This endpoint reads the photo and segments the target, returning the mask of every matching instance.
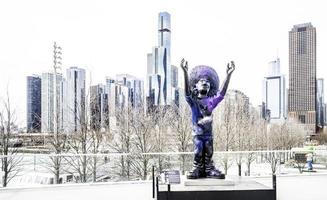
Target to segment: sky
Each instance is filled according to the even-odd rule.
[[[54,1],[46,0],[12,0],[10,1],[0,1],[0,98],[5,97],[7,89],[17,116],[17,123],[26,126],[26,76],[53,70],[53,42],[55,41],[63,48],[63,73],[68,67],[75,66],[85,68],[87,72],[87,86],[104,82],[107,75],[113,77],[118,73],[127,73],[143,79],[146,75],[147,55],[157,43],[158,13],[164,11],[171,13],[171,63],[178,66],[182,57],[189,61],[189,68],[201,64],[209,65],[216,69],[221,79],[225,79],[227,62],[234,60],[236,68],[231,79],[229,88],[241,90],[250,97],[250,102],[254,105],[259,105],[262,98],[262,81],[267,71],[268,63],[278,56],[281,61],[281,70],[283,74],[288,75],[288,33],[295,24],[311,22],[317,30],[317,78],[321,77],[327,79],[327,59],[325,55],[327,51],[327,24],[325,20],[327,16],[326,7],[323,0],[273,0],[269,1],[263,0],[203,0],[199,1],[187,0],[121,0],[117,1],[97,0],[58,0]]]

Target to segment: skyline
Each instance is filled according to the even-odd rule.
[[[323,10],[322,1],[314,1],[309,4],[301,4],[301,1],[275,2],[263,3],[259,1],[241,2],[225,2],[219,3],[207,1],[199,4],[187,1],[174,2],[170,1],[138,1],[137,3],[130,1],[105,4],[101,1],[81,3],[75,9],[75,3],[69,2],[61,2],[51,5],[38,1],[20,3],[22,8],[14,7],[13,3],[0,3],[0,17],[4,23],[3,27],[6,31],[1,33],[0,61],[1,73],[0,77],[1,83],[0,96],[5,96],[6,86],[9,82],[9,91],[13,102],[13,106],[17,108],[19,124],[24,124],[26,116],[26,76],[52,70],[52,47],[53,41],[57,41],[63,48],[63,71],[72,66],[86,68],[87,74],[86,87],[105,82],[105,76],[113,76],[123,73],[132,74],[144,80],[146,75],[147,55],[157,40],[157,16],[160,11],[168,11],[171,15],[172,36],[171,51],[171,64],[178,66],[182,57],[188,60],[191,68],[199,64],[212,65],[217,71],[221,79],[225,79],[225,69],[228,62],[233,59],[236,64],[235,75],[232,79],[230,88],[240,90],[250,97],[250,102],[254,105],[259,105],[261,98],[261,82],[267,71],[269,62],[279,57],[281,61],[281,73],[288,75],[288,33],[295,24],[310,22],[317,28],[317,78],[327,78],[327,72],[324,68],[327,62],[322,56],[327,50],[327,27],[323,21],[325,14]],[[127,2],[132,6],[123,6]],[[256,76],[251,76],[254,71]]]

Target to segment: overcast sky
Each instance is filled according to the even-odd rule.
[[[327,78],[327,55],[327,25],[326,20],[327,16],[326,7],[323,0],[319,1],[315,0],[274,0],[270,1],[258,0],[211,0],[192,1],[188,0],[121,0],[117,1],[95,0],[84,1],[80,0],[58,0],[54,1],[40,0],[0,1],[0,96],[4,96],[8,86],[13,105],[17,109],[18,123],[25,126],[26,114],[26,76],[52,70],[52,50],[53,42],[57,41],[63,48],[63,65],[65,69],[71,66],[78,66],[87,69],[88,85],[104,82],[106,76],[114,76],[118,73],[128,73],[144,79],[146,72],[146,54],[151,52],[151,48],[157,44],[157,33],[158,13],[165,10],[171,14],[171,50],[172,64],[179,65],[181,58],[188,60],[190,67],[200,64],[212,65],[217,71],[221,79],[225,79],[225,69],[228,61],[234,60],[236,64],[236,69],[231,80],[230,88],[239,89],[250,97],[250,101],[253,105],[257,105],[261,102],[262,89],[261,82],[267,70],[268,62],[279,56],[281,60],[281,70],[284,74],[288,75],[288,33],[294,24],[310,22],[317,28],[317,77]]]

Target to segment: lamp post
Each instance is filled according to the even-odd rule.
[[[62,56],[61,49],[62,51],[61,47],[56,44],[56,42],[54,42],[54,52],[53,50],[54,56],[54,66],[53,64],[54,72],[54,92],[53,90],[54,98],[54,121],[53,125],[55,144],[55,148],[56,154],[60,154],[59,140],[58,135],[58,109],[57,86],[57,72],[58,68],[60,71],[61,67],[61,60],[62,62],[61,54]],[[59,178],[60,168],[59,170],[60,163],[59,158],[57,155],[55,158],[55,183],[58,184],[59,182]]]
[[[56,42],[54,42],[54,62],[53,69],[54,67],[54,125],[54,133],[55,137],[58,137],[58,115],[57,110],[58,105],[57,90],[57,69],[61,69],[61,60],[62,62],[61,54],[62,56],[61,49],[62,51],[61,47],[56,44]],[[57,141],[57,138],[56,139]]]

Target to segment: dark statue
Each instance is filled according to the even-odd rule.
[[[188,78],[188,62],[182,59],[181,66],[184,72],[186,102],[190,105],[192,113],[192,130],[194,149],[194,157],[193,168],[187,176],[188,179],[207,178],[225,179],[225,175],[220,171],[216,169],[212,160],[213,152],[212,114],[213,111],[216,107],[223,99],[226,93],[231,76],[235,68],[234,62],[228,63],[227,68],[227,76],[221,88],[219,88],[219,78],[215,70],[211,67],[202,65],[194,67],[191,72]]]

